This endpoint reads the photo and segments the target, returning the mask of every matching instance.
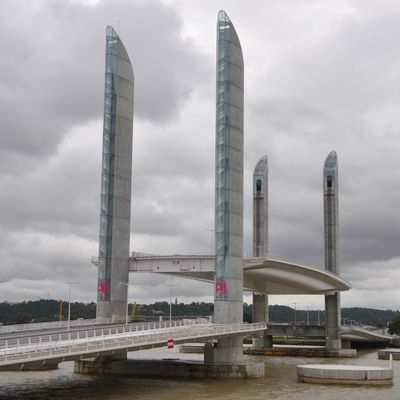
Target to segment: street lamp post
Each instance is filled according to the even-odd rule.
[[[0,283],[4,283],[6,281],[4,279],[0,279]]]
[[[169,318],[171,324],[172,318],[172,287],[175,286],[179,286],[179,284],[177,283],[174,284],[170,283],[166,285],[168,285],[169,286],[170,290],[170,313]]]
[[[68,320],[67,329],[70,330],[70,325],[71,307],[71,288],[72,284],[77,284],[80,282],[76,281],[69,281],[64,283],[67,283],[69,286],[69,290],[68,307]]]
[[[296,314],[297,308],[297,304],[301,304],[297,302],[292,303],[294,304],[294,324],[296,327],[297,323],[297,318]]]
[[[215,240],[214,242],[215,229],[207,229],[205,230],[211,232],[211,239],[212,243],[211,248],[213,257],[215,254]]]
[[[126,319],[125,323],[126,325],[128,324],[129,314],[129,295],[128,297],[129,291],[129,282],[118,282],[118,283],[127,287],[127,296],[126,313]]]

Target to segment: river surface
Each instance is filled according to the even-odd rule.
[[[376,350],[361,351],[356,359],[334,359],[291,357],[252,357],[251,359],[266,362],[266,377],[261,379],[238,380],[144,379],[125,377],[78,375],[73,373],[73,362],[62,363],[58,370],[43,372],[0,372],[0,399],[9,400],[78,399],[103,400],[165,400],[206,400],[210,399],[227,400],[269,400],[273,399],[288,400],[400,400],[400,361],[394,361],[394,385],[384,387],[366,387],[310,384],[297,382],[296,365],[321,363],[352,364],[387,367],[388,361],[378,360]],[[170,358],[201,359],[203,355],[191,354],[179,354],[177,350],[155,349],[128,354],[130,358]]]

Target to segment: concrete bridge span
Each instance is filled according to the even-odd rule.
[[[374,331],[370,331],[361,327],[351,326],[342,326],[340,331],[341,339],[345,341],[358,342],[373,343],[377,343],[390,342],[393,337],[380,334]]]
[[[325,338],[325,325],[304,325],[282,324],[268,324],[266,334],[273,336],[303,337]],[[349,325],[351,326],[341,326],[340,331],[341,341],[353,342],[376,343],[390,342],[392,338],[389,336],[383,335],[376,332],[367,330],[361,327]]]
[[[270,294],[326,294],[331,292],[346,291],[351,288],[351,284],[335,274],[294,263],[268,257],[264,259],[256,258],[243,258],[243,270],[244,290]],[[165,256],[132,254],[130,258],[129,271],[136,272],[159,273],[214,283],[215,257],[210,255],[173,255]]]
[[[266,323],[249,324],[245,323],[227,324],[213,324],[205,320],[194,320],[169,321],[147,324],[130,324],[126,325],[84,329],[77,331],[67,331],[55,333],[48,333],[41,335],[36,333],[18,337],[0,340],[0,370],[9,370],[11,366],[16,369],[22,369],[28,366],[36,366],[48,364],[56,364],[66,361],[112,356],[124,352],[166,346],[168,339],[173,339],[175,344],[200,341],[207,342],[220,338],[239,337],[266,330]]]

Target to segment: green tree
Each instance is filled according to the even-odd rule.
[[[21,312],[16,315],[16,323],[19,324],[27,324],[31,322],[32,321],[32,317],[31,315],[27,313]]]
[[[395,334],[400,335],[400,315],[398,316],[397,316],[390,321],[388,327],[388,332],[391,334]]]

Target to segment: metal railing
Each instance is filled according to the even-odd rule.
[[[56,329],[68,329],[68,321],[53,321],[51,322],[35,323],[12,325],[8,325],[0,326],[0,335],[14,333]],[[125,324],[126,322],[125,317],[117,319],[115,318],[81,319],[70,321],[70,328],[112,324]],[[155,321],[160,321],[160,316],[153,316],[137,315],[138,320],[129,322],[131,323],[147,323]],[[173,319],[197,319],[202,318],[209,319],[211,316],[192,316],[174,316]],[[162,326],[165,326],[164,321]]]
[[[118,334],[134,333],[160,329],[175,328],[185,326],[185,327],[197,324],[204,324],[208,321],[204,319],[189,320],[183,319],[185,320],[153,322],[124,325],[104,327],[83,329],[78,331],[69,331],[58,333],[44,333],[41,335],[36,335],[11,338],[0,340],[0,350],[4,348],[19,347],[35,344],[42,343],[57,342],[66,340],[68,341],[77,339],[94,337],[99,336],[106,336]]]
[[[25,332],[30,331],[51,329],[62,328],[68,328],[68,321],[54,321],[52,322],[35,323],[12,325],[8,325],[0,326],[0,334],[19,332]],[[85,326],[90,325],[94,325],[99,323],[96,319],[81,319],[77,320],[70,320],[70,327]],[[117,321],[105,320],[100,322],[103,323],[110,323],[125,322],[125,320]]]
[[[184,320],[180,321],[167,321],[158,323],[129,326],[112,327],[97,329],[90,329],[77,332],[70,332],[26,337],[7,340],[0,340],[0,366],[67,357],[79,359],[86,354],[98,354],[105,353],[115,350],[135,350],[147,345],[156,346],[164,346],[168,339],[172,338],[176,341],[183,342],[239,334],[249,334],[266,329],[266,323],[248,324],[244,323],[230,324],[212,324],[205,320]]]

